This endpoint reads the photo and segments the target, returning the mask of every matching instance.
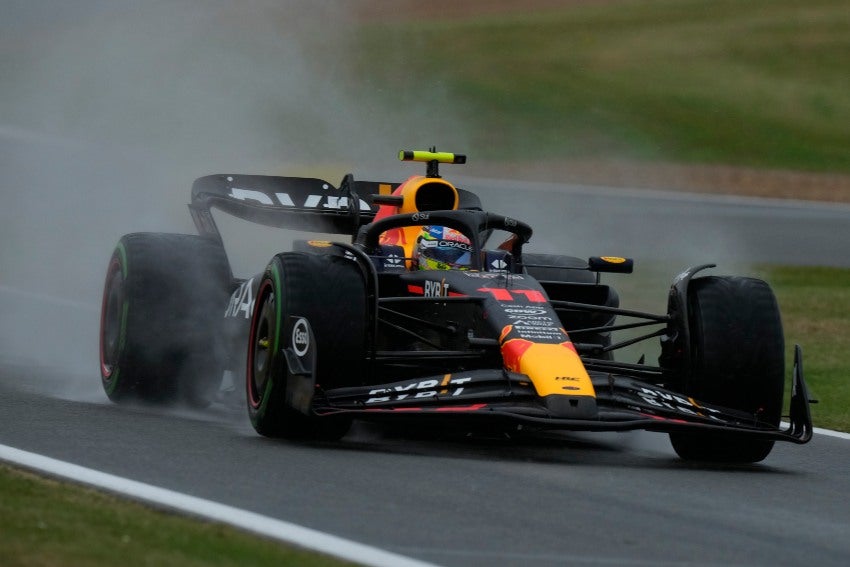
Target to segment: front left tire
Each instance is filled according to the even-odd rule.
[[[354,385],[362,379],[367,355],[367,315],[365,282],[359,268],[353,261],[340,257],[288,252],[276,255],[269,264],[259,284],[249,335],[246,382],[248,413],[255,430],[264,436],[297,439],[335,440],[345,435],[352,422],[347,416],[317,415],[312,411],[312,398],[322,390],[345,385]],[[306,381],[312,371],[313,356],[316,359],[312,383]]]

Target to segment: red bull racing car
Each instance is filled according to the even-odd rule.
[[[766,458],[776,440],[806,443],[813,435],[800,346],[795,347],[790,409],[783,424],[785,377],[783,330],[776,301],[770,287],[759,279],[699,274],[714,265],[690,267],[671,282],[666,313],[654,314],[622,308],[616,291],[602,282],[602,273],[631,273],[632,260],[614,257],[579,258],[527,252],[533,228],[516,218],[483,211],[479,198],[440,176],[439,163],[465,163],[465,156],[432,150],[401,152],[400,159],[427,163],[427,171],[397,184],[355,180],[349,173],[338,188],[321,179],[244,175],[211,175],[195,180],[189,207],[199,235],[138,233],[122,236],[109,263],[102,303],[100,357],[103,388],[112,401],[208,404],[228,371],[244,385],[249,419],[260,435],[335,440],[346,434],[353,419],[414,421],[471,430],[520,430],[621,431],[639,429],[668,432],[676,452],[684,459],[726,462],[756,462]],[[345,236],[337,240],[296,240],[292,250],[276,254],[260,273],[244,280],[233,276],[211,209],[264,225]],[[620,350],[643,341],[661,342],[657,362],[618,360]]]

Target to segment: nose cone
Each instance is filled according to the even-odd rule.
[[[587,372],[572,343],[568,341],[557,343],[537,343],[523,339],[508,339],[501,346],[505,369],[527,375],[553,417],[590,419],[597,415],[597,407],[594,388]]]

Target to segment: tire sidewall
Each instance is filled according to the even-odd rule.
[[[284,297],[281,290],[281,261],[275,257],[267,268],[260,283],[249,330],[246,376],[246,385],[248,412],[252,424],[259,433],[274,435],[279,428],[274,425],[277,420],[269,414],[286,410],[278,406],[283,396],[278,392],[286,390],[286,368],[282,361],[280,340]],[[273,319],[269,322],[268,332],[272,334],[270,338],[266,362],[267,376],[261,391],[257,388],[255,377],[257,358],[257,341],[261,339],[258,334],[265,319],[266,306],[269,300],[273,300],[275,304],[272,310]]]
[[[104,287],[101,310],[99,344],[101,377],[104,391],[111,400],[120,399],[122,390],[119,386],[121,382],[121,370],[123,363],[127,331],[128,298],[125,289],[127,277],[127,267],[126,252],[123,243],[119,242],[110,260]]]

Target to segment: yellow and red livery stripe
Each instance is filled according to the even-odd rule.
[[[595,397],[595,392],[589,376],[573,344],[569,341],[558,343],[536,343],[525,339],[517,338],[503,342],[501,348],[505,368],[510,371],[528,375],[540,397],[554,394]]]

